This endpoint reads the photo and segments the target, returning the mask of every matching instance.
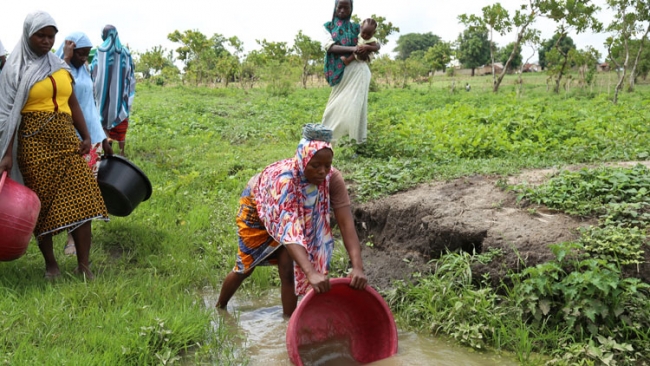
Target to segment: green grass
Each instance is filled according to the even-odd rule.
[[[218,288],[223,277],[233,267],[236,248],[236,227],[234,221],[239,196],[249,178],[270,162],[292,156],[304,123],[319,122],[329,96],[330,88],[298,89],[287,98],[271,97],[262,89],[249,90],[151,86],[139,84],[126,148],[127,156],[149,175],[154,194],[128,217],[113,217],[109,223],[96,223],[93,227],[92,267],[98,279],[87,283],[71,274],[76,260],[62,256],[65,237],[55,237],[56,251],[64,276],[53,284],[44,280],[43,258],[33,242],[24,258],[0,264],[0,361],[15,365],[51,364],[130,365],[171,363],[182,357],[200,363],[239,364],[237,339],[220,321],[211,308],[204,308],[203,287]],[[623,94],[619,107],[589,90],[574,89],[567,95],[546,93],[544,84],[527,79],[525,92],[519,98],[506,83],[499,95],[493,95],[472,79],[473,92],[449,94],[445,79],[431,85],[413,85],[406,90],[384,89],[370,95],[369,135],[373,138],[357,159],[351,159],[355,149],[344,144],[335,149],[335,164],[352,184],[353,199],[361,201],[380,197],[431,179],[445,179],[474,174],[512,174],[524,168],[545,167],[575,162],[635,159],[648,152],[649,87],[642,85],[636,94]],[[454,337],[464,343],[494,347],[494,343],[482,343],[475,337],[483,321],[476,322],[477,316],[500,317],[504,311],[495,294],[485,291],[472,297],[480,313],[465,309],[428,314],[436,320],[444,313],[458,321]],[[505,348],[517,348],[524,361],[535,343],[547,336],[522,326],[521,321],[489,323]],[[257,272],[240,290],[254,295],[278,284],[276,270],[266,269]],[[342,273],[346,272],[344,256],[337,252],[333,270]],[[519,138],[507,131],[516,122],[528,136]],[[469,137],[481,134],[487,139],[475,147]],[[557,334],[544,342],[549,345],[558,340]],[[443,281],[432,288],[445,288]]]

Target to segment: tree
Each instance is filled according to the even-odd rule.
[[[426,51],[442,40],[440,37],[429,32],[430,33],[412,33],[401,35],[397,41],[397,45],[394,50],[394,51],[398,53],[395,59],[404,60],[408,59],[411,53],[418,50]]]
[[[476,68],[485,64],[490,60],[490,43],[488,37],[488,30],[484,27],[468,27],[460,34],[457,42],[459,46],[457,51],[459,60],[463,65],[463,66],[472,70],[471,76],[474,76]]]
[[[259,72],[264,66],[266,62],[265,59],[260,50],[251,50],[245,57],[241,64],[241,77],[240,81],[244,89],[247,84],[251,90],[254,84],[259,78]]]
[[[201,59],[205,51],[209,49],[210,45],[210,42],[206,36],[197,30],[187,30],[181,34],[178,30],[176,30],[168,35],[168,39],[173,42],[182,44],[176,50],[178,57],[185,65],[185,70],[187,74],[194,74],[196,85],[203,80],[206,71],[201,63]]]
[[[644,47],[639,59],[639,63],[637,66],[636,73],[635,77],[642,77],[645,81],[650,71],[650,47]]]
[[[425,60],[425,53],[421,49],[416,51],[412,52],[409,58],[405,60],[396,60],[397,64],[399,65],[402,77],[402,88],[405,88],[408,84],[408,79],[418,79],[422,77],[427,75],[429,68],[428,64]]]
[[[262,47],[261,54],[266,61],[275,61],[279,63],[284,63],[288,61],[288,57],[291,53],[291,49],[286,42],[270,42],[265,39],[255,41]]]
[[[523,57],[519,48],[514,48],[516,47],[514,42],[513,42],[499,49],[497,53],[497,60],[502,63],[507,70],[510,71],[517,69],[522,65],[522,61]],[[511,54],[514,53],[514,57],[508,62]]]
[[[451,43],[447,42],[441,41],[434,46],[428,49],[425,54],[424,58],[429,65],[431,65],[431,69],[434,73],[437,70],[441,70],[445,73],[447,65],[451,62],[452,56],[454,52]]]
[[[581,87],[590,86],[593,84],[597,70],[598,63],[601,55],[596,49],[588,45],[584,50],[572,50],[572,60],[574,64],[578,66],[578,72]]]
[[[164,67],[174,67],[171,52],[159,45],[147,50],[144,53],[136,55],[138,56],[135,63],[136,71],[141,72],[143,75],[144,79],[150,79],[154,75],[161,73]]]
[[[539,31],[532,31],[533,35],[528,38],[523,44],[522,42],[522,47],[528,45],[532,50],[525,62],[520,67],[518,79],[517,84],[517,96],[520,96],[523,89],[523,81],[524,65],[529,63],[529,62],[538,52],[540,41]]]
[[[234,56],[228,53],[216,58],[216,62],[214,66],[214,72],[220,82],[224,84],[225,87],[228,87],[230,81],[235,79],[236,74],[239,67],[239,60]]]
[[[371,17],[373,19],[377,22],[377,27],[376,31],[375,36],[381,45],[386,45],[388,42],[388,38],[391,34],[400,32],[400,28],[395,26],[384,17],[373,14]],[[355,15],[351,16],[353,21],[361,24],[362,20]]]
[[[616,87],[613,101],[617,104],[618,94],[621,89],[629,67],[630,60],[630,56],[634,57],[632,69],[630,76],[628,91],[633,91],[634,87],[636,70],[644,44],[650,31],[650,3],[646,0],[608,0],[607,2],[609,7],[616,12],[616,16],[606,29],[614,34],[608,38],[606,44],[610,54],[609,58],[616,66],[617,70],[623,70],[619,74],[619,80]],[[615,43],[619,45],[624,57],[622,62],[613,57],[611,50]],[[630,44],[638,34],[641,34],[636,55],[632,54]],[[648,22],[647,26],[643,23]]]
[[[640,0],[636,2],[637,21],[641,22],[646,23],[645,31],[639,42],[638,48],[633,66],[630,75],[629,86],[628,91],[634,91],[635,82],[637,75],[637,70],[639,63],[641,59],[641,55],[650,32],[650,1],[646,0]],[[639,28],[640,31],[643,28]]]
[[[244,48],[243,43],[237,36],[233,36],[227,39],[227,43],[228,47],[232,50],[231,53],[237,61],[234,72],[234,77],[239,80],[241,88],[245,90],[245,84],[242,80],[243,67],[242,62]]]
[[[201,58],[201,63],[209,76],[213,79],[215,83],[219,82],[224,84],[227,87],[231,79],[234,78],[238,65],[238,61],[226,48],[227,38],[220,34],[214,34],[209,40],[209,49],[204,52]]]
[[[210,48],[214,51],[214,55],[218,58],[231,55],[229,51],[227,50],[225,45],[229,40],[221,34],[214,34],[210,39]]]
[[[557,23],[556,33],[560,35],[554,47],[559,57],[556,64],[548,71],[550,76],[555,78],[555,83],[554,92],[559,94],[560,84],[561,80],[567,69],[569,64],[569,53],[563,51],[560,46],[562,38],[566,37],[569,32],[572,31],[579,34],[589,30],[596,32],[600,32],[602,28],[602,24],[595,18],[595,14],[600,8],[592,3],[591,0],[547,0],[543,1],[537,1],[541,14]]]
[[[302,73],[301,78],[303,86],[306,90],[307,84],[307,78],[310,73],[310,66],[317,62],[324,57],[324,51],[320,42],[314,41],[309,37],[303,34],[301,29],[294,39],[293,51],[297,54],[300,59],[302,68]]]
[[[521,64],[521,45],[538,37],[538,31],[529,28],[534,22],[539,15],[539,0],[530,0],[528,4],[521,5],[519,9],[515,11],[514,15],[510,17],[509,12],[498,3],[482,8],[482,17],[462,15],[458,18],[469,27],[485,27],[489,28],[490,34],[490,52],[492,63],[493,87],[493,92],[497,92],[506,72],[517,67],[510,64],[517,61]],[[500,74],[496,76],[494,65],[494,49],[493,34],[495,31],[502,36],[511,31],[514,26],[516,29],[516,36],[515,41],[510,44],[509,52],[501,57],[504,67]]]
[[[511,30],[511,24],[510,17],[506,9],[499,3],[482,8],[482,18],[475,15],[468,16],[464,13],[457,18],[468,27],[477,29],[488,28],[489,32],[490,52],[490,56],[493,80],[493,84],[496,84],[495,64],[495,53],[494,30],[502,36]]]
[[[644,80],[650,70],[650,48],[647,43],[642,48],[640,53],[639,50],[641,46],[641,40],[630,40],[628,47],[631,55],[639,55],[639,60],[633,76],[636,79],[641,76]],[[608,59],[615,65],[614,61],[610,59],[616,60],[621,65],[625,53],[620,42],[615,42],[611,48],[611,54],[608,55]],[[630,76],[632,77],[632,72],[630,72]]]
[[[292,67],[293,61],[297,61],[297,57],[291,55],[291,49],[286,42],[270,42],[265,39],[256,41],[262,48],[258,55],[258,62],[262,62],[261,74],[263,79],[267,82],[267,89],[273,96],[285,96],[292,92],[294,88],[292,79],[297,75],[294,75],[295,68]]]
[[[393,64],[395,64],[395,61],[390,59],[390,57],[386,54],[376,57],[372,64],[373,75],[376,75],[379,79],[383,78],[386,84],[390,86],[391,77],[393,73]]]
[[[559,46],[564,53],[568,53],[571,49],[577,49],[572,38],[568,36],[565,36],[560,39],[560,34],[556,33],[553,37],[543,42],[539,50],[538,49],[539,64],[542,69],[543,70],[547,68],[546,53],[550,51],[555,48],[555,44],[559,42]]]

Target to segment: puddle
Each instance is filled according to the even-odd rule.
[[[231,328],[239,331],[245,341],[241,346],[250,366],[291,365],[286,348],[286,331],[289,319],[283,318],[279,290],[271,290],[258,298],[248,298],[238,293],[233,297],[228,306],[228,315],[222,318]],[[368,364],[374,366],[454,366],[458,365],[471,366],[514,366],[519,364],[514,361],[500,355],[474,353],[470,349],[446,343],[446,341],[415,333],[398,330],[398,353],[390,358]],[[349,355],[341,353],[341,341],[327,342],[309,350],[300,350],[303,360],[309,359],[308,366],[359,366]],[[218,294],[211,290],[204,292],[204,302],[207,308],[214,308]]]

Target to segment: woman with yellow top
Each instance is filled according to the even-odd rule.
[[[52,236],[66,230],[72,233],[76,245],[78,265],[75,271],[89,278],[94,277],[89,267],[89,257],[91,237],[91,221],[95,219],[108,220],[108,215],[97,183],[83,157],[90,149],[90,136],[78,102],[73,91],[74,82],[66,63],[51,52],[58,29],[55,22],[49,14],[39,11],[28,15],[24,22],[22,38],[10,56],[0,76],[0,173],[9,169],[14,179],[25,184],[37,194],[41,202],[41,209],[34,233],[46,263],[46,278],[53,278],[61,275],[53,250]],[[74,130],[82,137],[81,143]]]

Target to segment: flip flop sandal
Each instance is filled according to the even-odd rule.
[[[64,254],[70,256],[76,255],[76,248],[74,244],[75,243],[67,243],[65,247],[64,248]]]

